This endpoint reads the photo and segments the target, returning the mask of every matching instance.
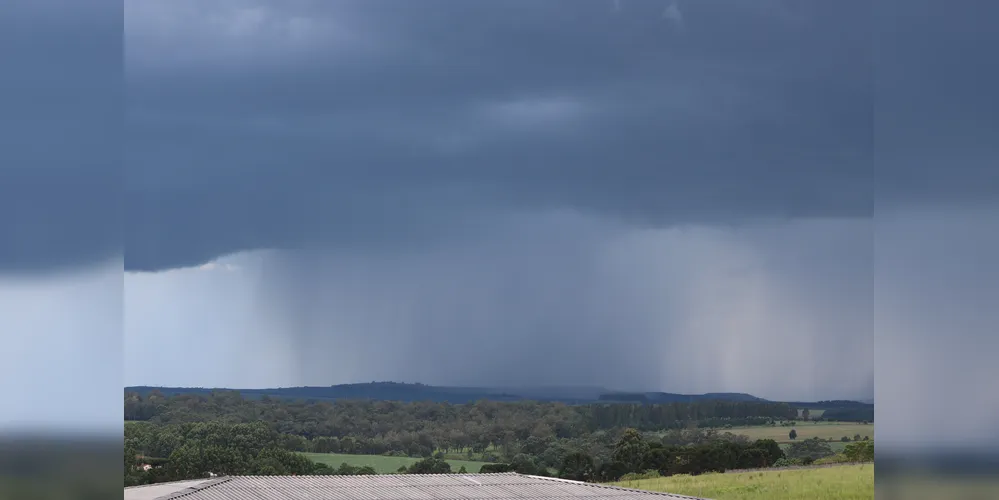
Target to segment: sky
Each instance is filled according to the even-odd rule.
[[[537,1],[494,2],[182,2],[126,2],[126,228],[126,278],[125,287],[126,383],[238,386],[324,384],[388,379],[440,384],[599,385],[625,390],[744,391],[772,398],[872,397],[873,361],[871,286],[872,143],[870,25],[862,2],[849,11],[816,3]],[[172,367],[181,356],[217,360],[180,373]],[[227,254],[240,270],[196,267]],[[858,365],[854,374],[836,374],[846,354]],[[761,369],[786,352],[781,369]]]
[[[66,112],[58,98],[18,100],[22,119],[4,127],[34,163],[58,170],[20,168],[0,188],[1,216],[20,244],[0,247],[0,270],[10,276],[4,322],[22,326],[34,300],[18,287],[43,286],[70,308],[84,304],[54,290],[70,282],[120,298],[121,315],[104,315],[105,329],[121,324],[124,384],[253,387],[393,380],[454,385],[601,385],[617,389],[686,392],[738,391],[773,399],[870,398],[878,387],[924,387],[925,396],[890,390],[876,395],[898,418],[933,401],[982,400],[983,412],[939,439],[971,439],[999,409],[979,381],[999,376],[986,353],[994,352],[997,317],[985,306],[996,299],[999,179],[995,174],[999,76],[992,57],[991,3],[949,3],[792,0],[513,0],[501,2],[427,1],[125,0],[121,84],[82,79],[77,94],[102,94],[78,114],[108,122],[60,121],[73,147],[44,147],[54,132],[30,127],[40,108]],[[928,412],[883,435],[900,442],[940,422]],[[95,275],[115,275],[108,261],[120,262],[125,272],[117,296]],[[6,92],[44,92],[38,77]],[[70,25],[90,19],[82,13],[51,36],[72,39]],[[120,164],[100,154],[117,137]],[[56,201],[20,211],[41,192]],[[84,156],[97,159],[76,169],[62,166]]]

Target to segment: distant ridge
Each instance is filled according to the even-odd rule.
[[[677,394],[661,392],[618,392],[599,387],[554,386],[527,388],[503,387],[452,387],[390,382],[373,382],[371,383],[344,384],[325,387],[321,386],[253,389],[201,388],[138,386],[126,387],[124,392],[133,392],[145,395],[155,390],[165,395],[188,394],[209,394],[215,391],[236,391],[245,397],[257,399],[262,397],[324,401],[363,399],[406,402],[425,401],[459,404],[482,400],[499,401],[532,401],[561,402],[569,404],[581,404],[599,402],[665,403],[713,400],[737,402],[767,401],[751,395],[740,393]]]
[[[632,393],[614,392],[599,394],[598,400],[602,401],[627,402],[660,403],[685,402],[712,400],[740,402],[766,402],[767,400],[748,394],[742,393],[716,393],[694,394],[680,394],[660,392]]]

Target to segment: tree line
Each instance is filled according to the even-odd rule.
[[[138,483],[201,477],[206,471],[218,474],[367,474],[374,470],[344,464],[338,469],[310,462],[301,452],[392,455],[423,459],[401,472],[451,470],[444,458],[487,461],[484,472],[516,471],[529,474],[612,480],[624,475],[655,471],[659,474],[696,473],[733,468],[768,467],[780,460],[802,460],[784,456],[777,445],[724,431],[726,426],[774,424],[797,416],[797,409],[783,403],[706,401],[655,405],[619,404],[566,405],[562,403],[481,401],[469,404],[350,401],[322,402],[263,398],[250,400],[231,390],[206,394],[165,396],[154,391],[144,397],[133,392],[125,395],[125,434],[126,482]],[[135,467],[137,456],[155,468],[141,473]]]
[[[125,429],[124,452],[125,484],[129,485],[198,478],[208,475],[325,475],[374,474],[373,468],[342,464],[338,469],[313,462],[304,455],[286,448],[283,436],[261,422],[229,424],[220,421],[162,425],[127,425]],[[635,429],[622,429],[604,454],[582,446],[539,442],[527,443],[504,461],[484,465],[481,472],[515,472],[585,481],[615,481],[626,475],[653,472],[663,475],[694,474],[738,468],[770,467],[786,457],[781,449],[773,440],[746,441],[716,434],[694,444],[666,444]],[[439,452],[397,472],[402,473],[449,473],[454,471]],[[149,471],[139,468],[140,463],[154,465]],[[560,447],[554,456],[548,456],[551,447]],[[149,451],[163,455],[158,458],[148,456]]]
[[[515,472],[542,476],[551,475],[570,480],[607,482],[620,480],[630,475],[662,475],[689,474],[693,475],[742,468],[763,468],[772,466],[785,458],[784,452],[774,440],[743,441],[730,439],[714,439],[697,444],[679,445],[664,444],[660,441],[647,439],[646,435],[635,429],[624,429],[612,448],[609,456],[601,460],[584,451],[574,450],[564,455],[554,473],[529,455],[521,454],[508,463],[489,464],[482,467],[482,472]]]
[[[209,394],[165,396],[154,391],[144,397],[135,392],[126,394],[124,400],[124,420],[150,421],[157,423],[176,423],[206,421],[220,421],[234,423],[264,421],[280,433],[298,435],[310,439],[321,436],[327,437],[398,441],[411,434],[430,435],[421,442],[443,449],[483,448],[510,438],[523,441],[529,436],[565,438],[579,437],[598,431],[628,427],[643,430],[681,429],[694,424],[707,428],[764,424],[772,421],[796,418],[797,410],[785,403],[708,401],[646,405],[620,403],[580,405],[542,402],[508,402],[480,401],[469,404],[457,404],[422,402],[404,403],[391,401],[347,400],[311,402],[269,398],[249,399],[234,391],[220,391]]]

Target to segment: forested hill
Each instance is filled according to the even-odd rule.
[[[262,397],[324,401],[365,399],[370,400],[409,402],[425,401],[442,403],[461,404],[482,400],[497,401],[523,401],[560,402],[570,404],[583,404],[597,402],[610,402],[681,403],[712,400],[735,402],[766,401],[751,395],[739,393],[718,393],[687,395],[660,392],[634,393],[617,392],[598,387],[548,387],[526,388],[450,387],[387,382],[336,385],[325,387],[302,387],[259,389],[238,389],[239,394],[251,399]],[[137,393],[144,396],[155,390],[166,396],[181,394],[210,394],[214,391],[231,389],[135,386],[125,388],[125,392]]]

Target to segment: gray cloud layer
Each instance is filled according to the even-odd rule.
[[[983,24],[995,6],[967,1],[939,12],[932,3],[808,2],[626,1],[518,2],[125,2],[127,85],[125,198],[117,194],[122,174],[114,157],[66,169],[89,148],[108,157],[120,135],[114,51],[99,61],[93,46],[122,44],[99,36],[107,20],[65,5],[66,17],[48,42],[8,59],[11,75],[31,75],[31,79],[5,79],[5,95],[22,95],[6,113],[5,140],[21,144],[55,136],[71,142],[60,148],[37,147],[10,162],[26,168],[5,169],[3,226],[18,230],[0,263],[7,271],[93,261],[126,248],[128,269],[160,269],[195,264],[232,251],[325,243],[374,246],[439,235],[457,215],[529,207],[572,207],[640,223],[735,222],[757,216],[870,216],[876,188],[879,203],[963,203],[991,198],[998,191],[987,134],[996,127],[995,101],[978,99],[999,83],[986,51],[995,35]],[[37,10],[21,2],[9,19],[37,20]],[[42,120],[47,109],[66,117],[68,106],[80,107],[77,120]],[[68,64],[39,72],[39,62],[58,52]],[[61,202],[26,209],[42,192]],[[57,90],[44,82],[66,79],[77,83]],[[58,182],[40,167],[62,165]],[[958,152],[963,161],[941,169]]]
[[[655,225],[700,222],[738,222],[756,217],[871,216],[873,188],[872,153],[871,17],[863,2],[833,6],[825,2],[682,2],[683,29],[663,14],[663,2],[622,2],[618,11],[607,1],[439,2],[302,2],[293,4],[213,2],[173,2],[169,9],[128,2],[128,161],[127,267],[153,269],[196,263],[223,253],[251,248],[314,244],[367,245],[434,235],[433,227],[457,223],[461,213],[570,208]]]
[[[0,274],[60,270],[84,264],[103,264],[110,256],[121,256],[122,171],[121,167],[123,102],[122,15],[95,5],[84,6],[71,0],[6,1],[0,19],[0,58],[4,65],[0,86],[0,252]]]

